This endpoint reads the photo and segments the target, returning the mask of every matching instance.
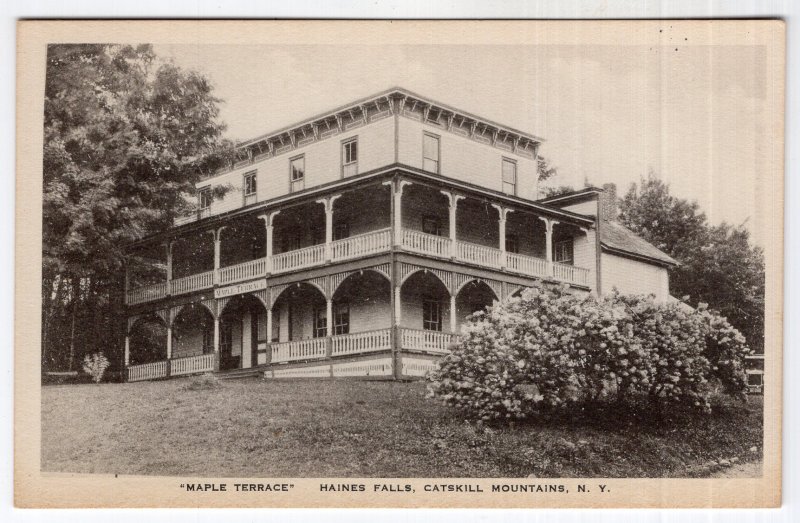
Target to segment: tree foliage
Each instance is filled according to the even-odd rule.
[[[620,202],[620,222],[680,262],[680,266],[670,272],[670,292],[676,296],[688,296],[689,304],[707,303],[730,321],[732,325],[745,335],[751,347],[763,351],[765,274],[762,248],[751,245],[749,231],[743,226],[734,226],[724,223],[714,226],[710,225],[697,203],[674,197],[669,193],[669,186],[652,174],[633,185]]]
[[[429,393],[469,416],[484,420],[513,420],[560,410],[587,408],[600,404],[628,410],[643,409],[657,411],[685,407],[709,413],[711,392],[717,387],[731,395],[743,397],[746,389],[744,359],[749,350],[742,335],[717,313],[702,305],[695,310],[679,302],[667,304],[654,302],[653,297],[612,295],[599,299],[591,295],[583,297],[571,294],[566,287],[551,288],[538,284],[514,298],[473,316],[464,331],[462,339],[442,361],[438,370],[430,375]]]
[[[130,242],[170,226],[175,216],[186,212],[189,196],[200,176],[217,168],[228,153],[221,136],[224,127],[218,120],[218,101],[208,81],[201,75],[158,60],[150,45],[50,45],[48,49],[44,109],[43,225],[43,357],[45,366],[63,365],[64,339],[69,340],[69,368],[75,357],[75,334],[89,331],[90,344],[120,345],[118,339],[103,338],[113,331],[121,289],[121,272],[124,248]],[[81,347],[86,352],[96,352],[92,347]]]
[[[542,182],[551,178],[557,175],[558,168],[550,164],[550,161],[545,157],[539,156],[537,160],[537,169],[538,181]]]

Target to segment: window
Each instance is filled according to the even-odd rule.
[[[438,136],[428,133],[424,133],[423,138],[423,169],[432,172],[439,173],[440,151],[440,144]]]
[[[345,303],[335,304],[334,315],[334,334],[336,335],[349,334],[349,305]]]
[[[289,230],[285,232],[282,238],[282,251],[286,252],[299,249],[301,244],[299,231],[295,230]]]
[[[423,299],[423,330],[442,331],[442,309],[440,301],[433,299]]]
[[[232,324],[227,322],[221,322],[219,334],[220,338],[219,345],[220,343],[220,354],[230,354],[232,350]]]
[[[304,176],[305,172],[304,161],[304,156],[300,156],[290,160],[290,192],[296,192],[304,189]]]
[[[507,194],[516,195],[517,177],[517,166],[515,161],[504,158],[502,161],[502,191]]]
[[[440,236],[442,235],[441,221],[437,217],[433,216],[425,216],[422,220],[422,228],[423,232],[428,234]]]
[[[314,314],[314,337],[318,338],[327,336],[327,314],[326,307],[315,307]]]
[[[344,239],[349,237],[350,235],[349,223],[345,222],[340,222],[342,223],[338,223],[334,226],[333,235],[333,240],[339,240]]]
[[[256,171],[252,171],[244,174],[244,196],[251,196],[256,194],[257,186]]]
[[[311,227],[312,243],[313,245],[317,245],[325,242],[325,228],[322,226],[316,225]]]
[[[569,264],[573,264],[573,243],[571,239],[567,240],[561,241],[555,243],[554,261],[561,263]]]
[[[357,138],[353,138],[342,143],[342,175],[345,177],[357,174],[358,170],[358,145]]]
[[[505,246],[507,252],[512,253],[519,253],[519,243],[518,236],[512,233],[506,235]]]
[[[199,199],[199,206],[200,210],[204,210],[209,208],[212,200],[212,195],[210,187],[205,187],[201,189],[200,188],[198,197]]]

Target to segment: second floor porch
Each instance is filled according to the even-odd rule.
[[[131,305],[204,290],[385,253],[395,250],[537,278],[559,281],[587,288],[593,288],[594,231],[589,224],[564,220],[487,197],[402,177],[396,177],[326,194],[318,197],[235,217],[207,228],[175,235],[166,241],[138,247],[134,253],[138,263],[131,264],[126,276],[126,303]]]

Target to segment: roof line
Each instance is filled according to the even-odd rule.
[[[605,250],[612,254],[618,254],[627,257],[639,260],[647,261],[657,265],[668,267],[677,267],[681,265],[680,262],[668,262],[668,261],[655,258],[630,251],[610,246],[601,240],[601,247]]]
[[[384,98],[391,98],[393,94],[417,99],[422,102],[437,106],[449,112],[462,115],[470,119],[475,120],[508,132],[513,133],[539,144],[544,143],[544,139],[535,135],[511,127],[451,106],[421,95],[400,87],[391,88],[323,112],[311,117],[292,124],[237,143],[235,148],[244,148],[274,136],[278,136],[291,130],[304,127],[316,121],[333,116],[349,108],[356,107],[373,100]]]
[[[565,199],[575,198],[594,193],[600,193],[604,192],[604,189],[592,186],[582,189],[570,192],[536,200],[538,203],[548,204]]]

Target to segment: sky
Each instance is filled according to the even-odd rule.
[[[238,141],[251,138],[394,86],[404,87],[421,95],[546,139],[540,151],[559,170],[551,185],[617,184],[619,194],[651,171],[670,184],[673,195],[697,201],[712,223],[746,224],[759,244],[765,240],[756,212],[763,184],[757,182],[770,139],[766,117],[766,50],[759,46],[700,46],[673,37],[666,45],[167,45],[154,45],[157,55],[207,75],[222,101],[221,119],[228,124],[227,137]]]

